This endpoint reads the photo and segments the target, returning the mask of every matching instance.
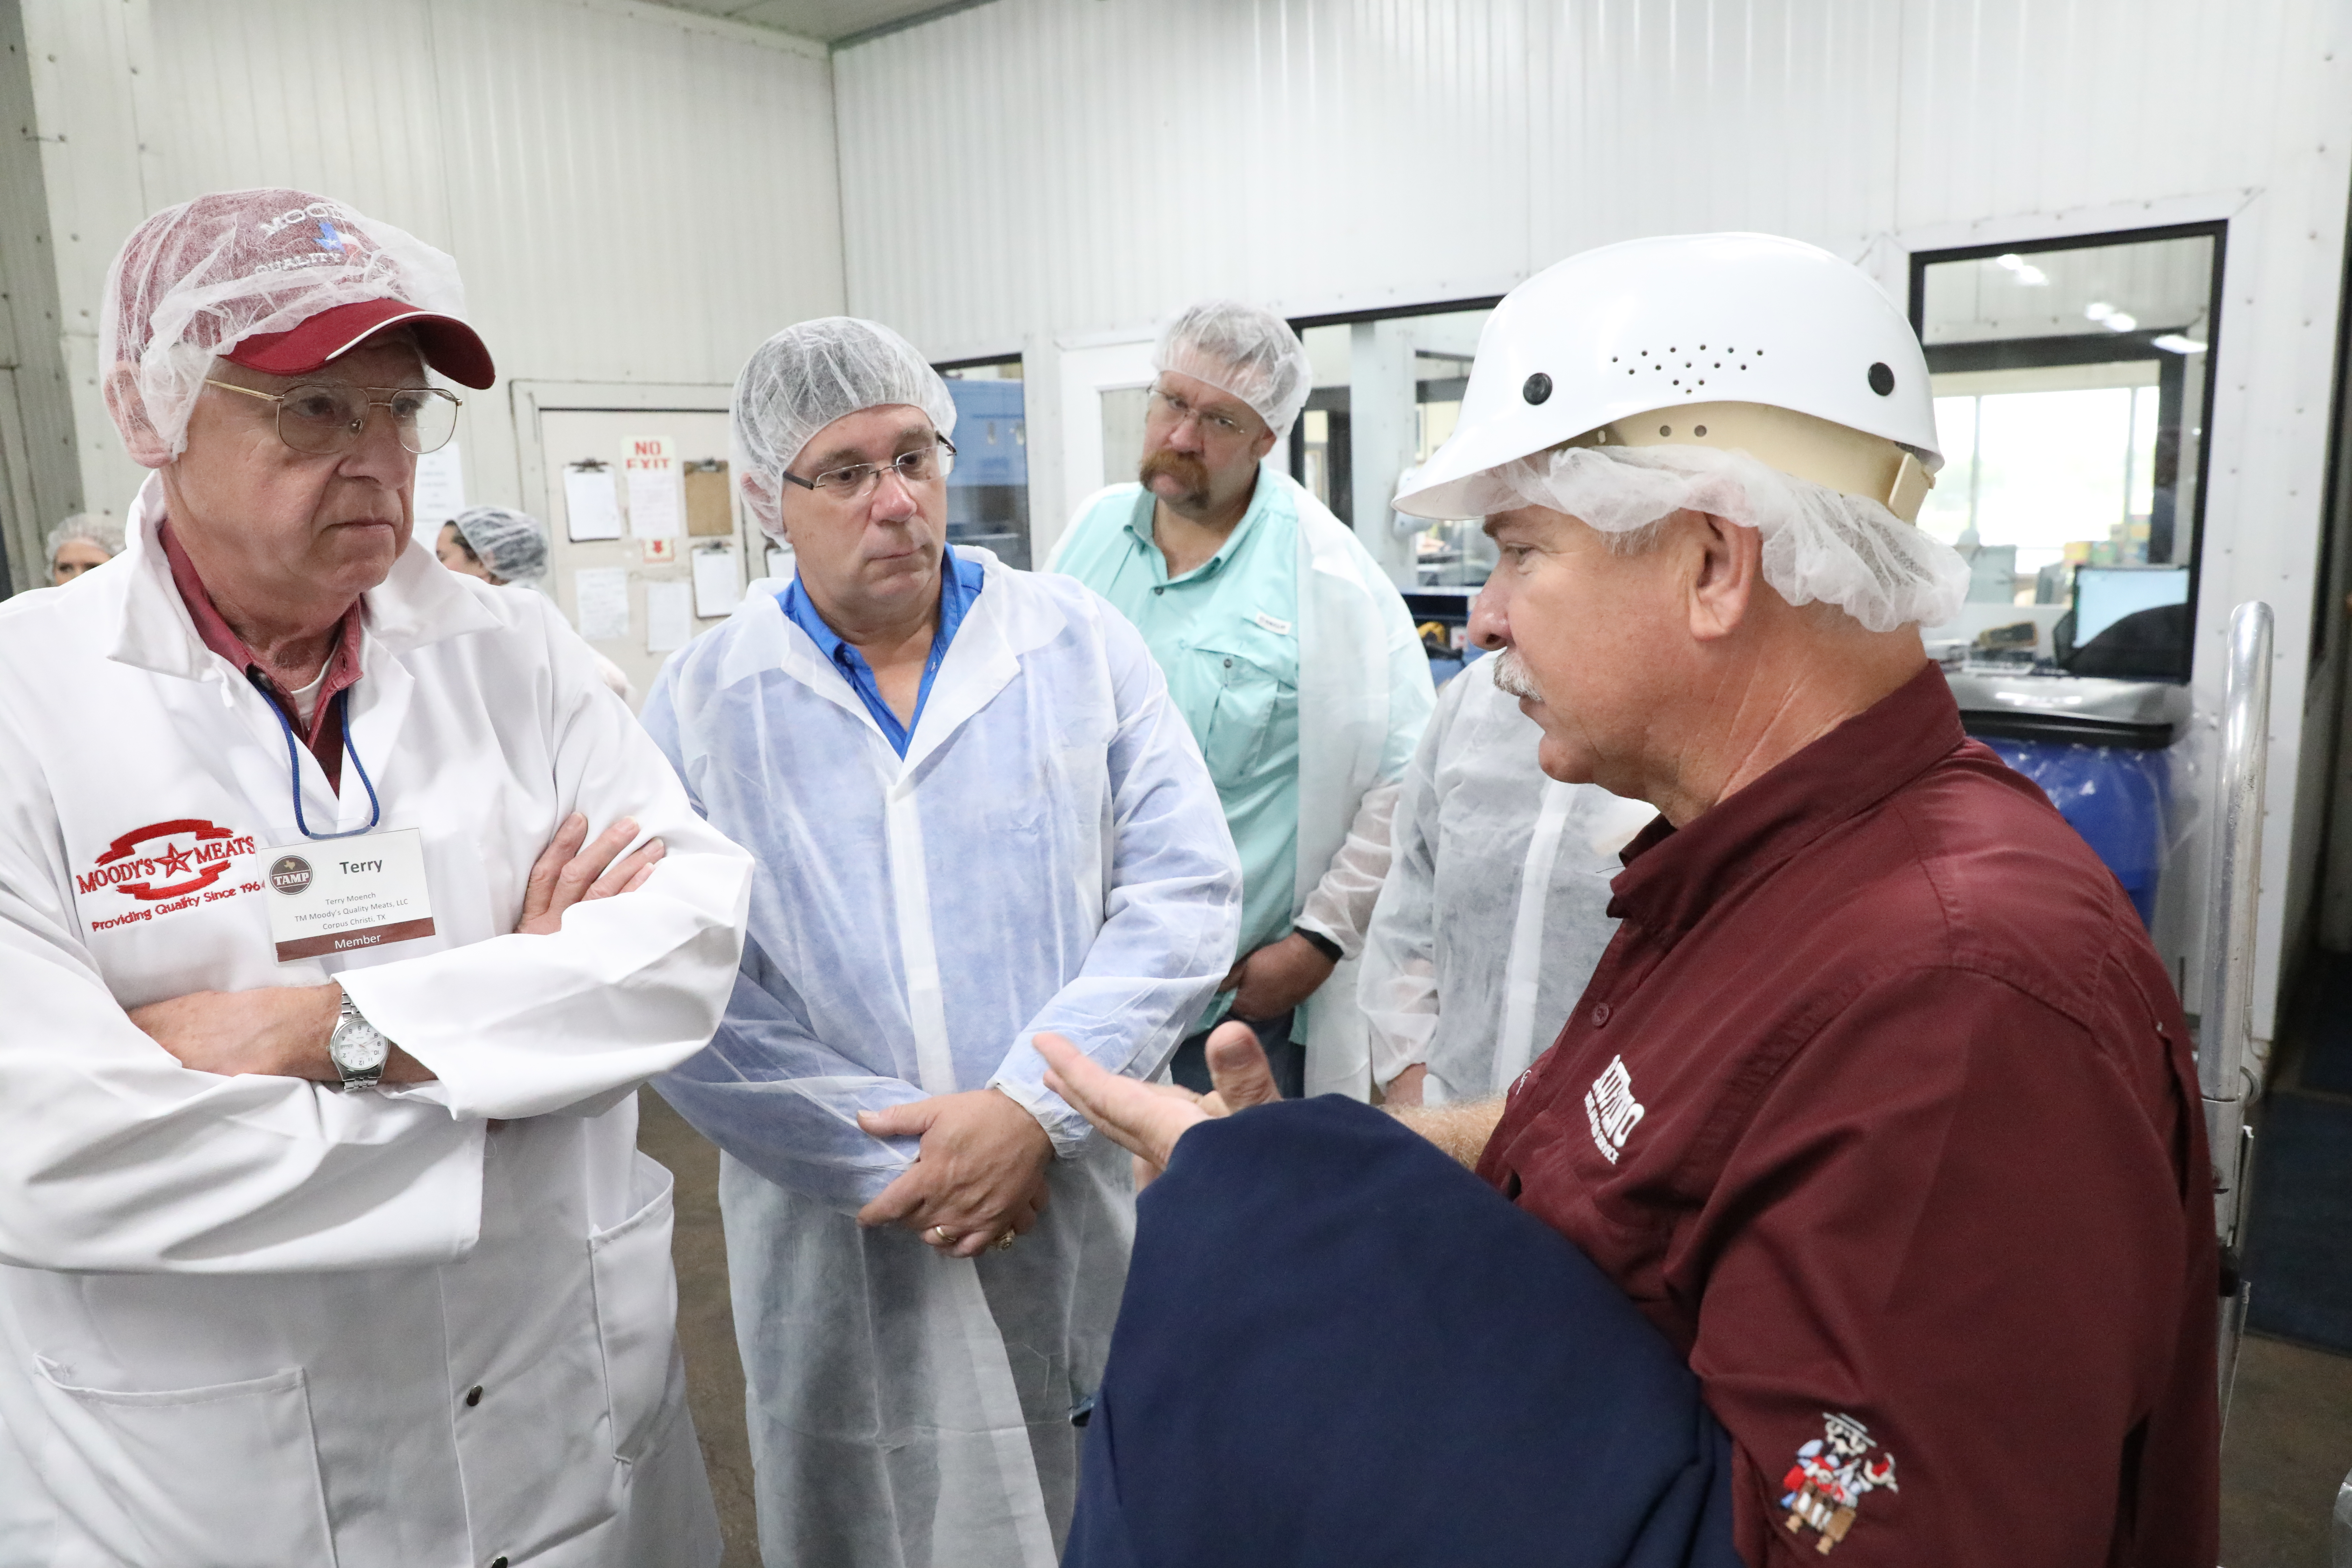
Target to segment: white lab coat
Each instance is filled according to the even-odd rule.
[[[1011,570],[976,549],[986,576],[943,658],[902,760],[843,676],[778,604],[779,583],[756,583],[731,620],[670,660],[646,701],[645,721],[713,825],[752,849],[758,863],[741,978],[712,1047],[656,1087],[725,1152],[720,1186],[767,1562],[842,1568],[1052,1568],[1074,1503],[1079,1436],[1068,1418],[1100,1377],[1134,1226],[1129,1159],[1045,1087],[1032,1034],[1055,1030],[1114,1072],[1155,1072],[1231,964],[1240,921],[1240,870],[1211,776],[1134,627],[1074,580]],[[1049,1208],[1013,1249],[944,1258],[902,1227],[861,1230],[853,1215],[908,1167],[917,1141],[873,1139],[856,1125],[856,1112],[992,1085],[1033,1110],[1055,1146]]]
[[[265,851],[298,842],[285,737],[264,698],[198,638],[155,540],[152,479],[121,557],[59,591],[0,604],[0,1414],[25,1469],[0,1500],[0,1563],[383,1567],[715,1563],[717,1525],[688,1418],[674,1336],[668,1173],[635,1152],[634,1084],[698,1050],[718,1021],[739,952],[749,859],[695,816],[665,762],[595,676],[590,654],[543,597],[451,574],[415,543],[371,594],[350,731],[391,829],[422,828],[435,935],[352,955],[277,963],[266,909]],[[186,1070],[130,1022],[124,1010],[190,992],[319,984],[331,977],[439,1082],[349,1094],[292,1079]],[[510,936],[533,858],[575,805],[598,826],[630,814],[670,848],[646,886],[625,898],[574,908],[555,936]],[[339,803],[307,750],[299,758],[312,829],[361,826],[370,812],[358,765],[346,758]],[[149,860],[143,900],[101,871],[99,858],[122,843]]]
[[[1306,1093],[1339,1093],[1366,1100],[1371,1086],[1370,1038],[1358,997],[1361,936],[1389,864],[1390,822],[1398,784],[1414,752],[1435,699],[1426,656],[1402,597],[1354,533],[1308,490],[1270,463],[1260,464],[1259,482],[1282,486],[1297,516],[1297,551],[1299,744],[1298,831],[1292,918],[1334,939],[1348,955],[1297,1014],[1292,1034],[1306,1041]],[[1139,496],[1139,484],[1109,486],[1082,502],[1053,558],[1057,563],[1082,523],[1104,510],[1107,500]]]
[[[1654,807],[1587,785],[1548,779],[1538,763],[1538,727],[1493,681],[1496,660],[1483,658],[1446,684],[1393,814],[1394,858],[1372,918],[1363,961],[1360,995],[1370,1030],[1373,1071],[1384,1085],[1413,1063],[1427,1064],[1424,1103],[1440,1104],[1502,1094],[1563,1026],[1619,923],[1607,913],[1621,849],[1656,815]]]

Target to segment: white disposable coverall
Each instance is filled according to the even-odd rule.
[[[1285,486],[1297,516],[1299,756],[1298,812],[1293,918],[1336,940],[1346,955],[1325,984],[1298,1008],[1292,1033],[1307,1043],[1304,1086],[1308,1096],[1334,1092],[1366,1100],[1371,1086],[1370,1039],[1359,995],[1360,939],[1389,867],[1390,825],[1398,784],[1421,738],[1434,700],[1427,657],[1402,599],[1354,533],[1307,489],[1269,464],[1260,464],[1258,482]],[[1078,526],[1118,526],[1141,486],[1129,482],[1107,488],[1082,502],[1053,558],[1060,562]]]
[[[412,544],[365,602],[366,627],[339,805],[309,752],[299,756],[312,829],[363,826],[362,762],[382,800],[382,832],[421,828],[436,935],[349,955],[277,963],[266,907],[265,851],[299,842],[285,737],[263,696],[199,639],[154,537],[154,480],[133,510],[127,553],[63,589],[0,605],[0,1415],[28,1474],[0,1479],[0,1563],[385,1567],[715,1564],[719,1547],[675,1351],[669,1173],[635,1151],[635,1083],[698,1050],[718,1021],[738,956],[750,862],[692,812],[669,767],[594,675],[589,651],[542,597],[457,576]],[[128,1020],[126,1010],[190,992],[320,984],[331,977],[438,1082],[346,1094],[302,1079],[187,1070]],[[629,814],[670,851],[640,890],[570,910],[558,935],[513,936],[530,865],[575,806],[599,826]],[[139,899],[98,858],[128,839],[148,863]]]
[[[1121,1290],[1133,1222],[1129,1159],[1045,1087],[1032,1033],[1054,1029],[1115,1072],[1155,1072],[1231,964],[1239,924],[1240,871],[1211,777],[1134,628],[1076,582],[1009,569],[977,549],[985,574],[899,758],[839,671],[781,610],[778,582],[755,584],[731,619],[669,660],[646,705],[645,722],[712,823],[753,851],[758,866],[740,979],[711,1048],[656,1087],[724,1151],[721,1184],[738,1332],[746,1371],[764,1555],[771,1564],[1051,1568],[1074,1503],[1079,1436],[1069,1415],[1096,1388]],[[993,1085],[1034,1111],[1055,1144],[1050,1207],[1017,1246],[969,1260],[943,1258],[902,1227],[861,1230],[853,1215],[908,1166],[916,1141],[873,1139],[855,1124],[857,1111]]]
[[[1483,658],[1448,683],[1405,780],[1394,816],[1394,858],[1373,916],[1364,957],[1360,995],[1370,1029],[1374,1073],[1384,1085],[1411,1065],[1425,1062],[1424,1103],[1438,1104],[1499,1095],[1550,1042],[1571,1011],[1618,924],[1607,913],[1621,848],[1655,816],[1654,807],[1590,786],[1548,779],[1537,763],[1540,730],[1493,680],[1496,660]]]

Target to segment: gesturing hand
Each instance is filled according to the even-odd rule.
[[[867,1227],[895,1223],[919,1232],[927,1243],[955,1257],[971,1258],[1008,1235],[1026,1234],[1048,1202],[1045,1173],[1054,1156],[1053,1143],[1032,1113],[998,1089],[988,1089],[938,1096],[858,1115],[860,1128],[875,1137],[920,1137],[919,1153],[914,1163],[861,1211],[857,1220]]]
[[[1215,1091],[1202,1098],[1177,1086],[1152,1084],[1110,1073],[1056,1034],[1034,1036],[1034,1042],[1049,1065],[1045,1084],[1155,1173],[1164,1169],[1178,1140],[1198,1122],[1282,1098],[1255,1033],[1245,1024],[1228,1022],[1213,1032],[1205,1049]]]
[[[565,819],[535,863],[527,881],[522,912],[515,930],[518,934],[551,934],[560,930],[563,912],[575,903],[615,896],[641,887],[667,849],[661,839],[652,839],[614,865],[614,858],[636,836],[639,825],[626,816],[613,823],[592,843],[587,842],[588,818],[576,811]]]

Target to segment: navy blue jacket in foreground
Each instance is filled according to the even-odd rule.
[[[1091,1420],[1065,1568],[1286,1568],[1477,1564],[1486,1568],[1738,1568],[1731,1542],[1728,1439],[1700,1402],[1698,1384],[1667,1342],[1578,1249],[1385,1114],[1337,1096],[1252,1110],[1187,1131],[1166,1174],[1139,1197],[1138,1237],[1107,1370]]]

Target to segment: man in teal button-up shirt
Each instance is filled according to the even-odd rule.
[[[1223,301],[1188,310],[1161,337],[1148,411],[1139,483],[1112,487],[1086,503],[1058,548],[1053,565],[1097,591],[1141,629],[1210,767],[1241,859],[1245,885],[1240,963],[1173,1062],[1176,1080],[1207,1090],[1202,1032],[1227,1013],[1252,1025],[1292,1093],[1307,1086],[1366,1093],[1353,964],[1388,863],[1389,810],[1433,699],[1425,662],[1401,596],[1350,533],[1313,496],[1266,462],[1304,403],[1312,377],[1302,345],[1278,316]],[[1313,997],[1313,1026],[1293,1027],[1292,1011]],[[1305,763],[1311,753],[1342,764],[1317,771]]]

